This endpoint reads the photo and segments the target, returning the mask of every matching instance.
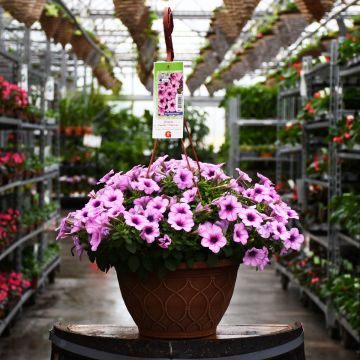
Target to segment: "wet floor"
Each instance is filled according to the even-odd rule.
[[[134,324],[125,307],[120,295],[115,273],[112,271],[106,275],[98,271],[95,266],[85,259],[81,262],[70,256],[70,242],[63,245],[62,266],[54,285],[49,285],[44,293],[37,295],[36,304],[25,308],[22,316],[11,329],[10,335],[0,338],[0,360],[50,360],[50,344],[48,340],[48,332],[55,321],[59,321],[82,324],[91,323],[117,323],[125,326]],[[223,324],[290,323],[299,321],[303,324],[305,331],[305,341],[307,360],[354,360],[358,358],[355,352],[344,350],[339,342],[330,339],[326,333],[322,314],[304,308],[299,301],[299,294],[296,288],[290,287],[287,292],[282,291],[279,280],[276,276],[274,270],[269,269],[261,273],[242,267],[239,271],[237,284],[234,296],[227,312],[223,319]]]

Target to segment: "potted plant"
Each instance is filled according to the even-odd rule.
[[[298,218],[297,213],[284,203],[276,192],[270,180],[259,174],[259,182],[252,181],[249,176],[239,169],[236,180],[226,176],[220,165],[197,163],[188,158],[180,160],[166,160],[166,156],[156,160],[148,169],[139,165],[125,173],[116,173],[112,170],[99,181],[102,189],[90,192],[90,199],[83,209],[71,213],[61,221],[57,238],[72,237],[79,256],[85,251],[103,272],[115,267],[124,302],[138,327],[141,335],[162,338],[192,338],[213,335],[231,299],[240,263],[263,270],[273,253],[287,252],[292,249],[299,250],[304,239],[296,227],[289,230],[284,227],[290,218]]]

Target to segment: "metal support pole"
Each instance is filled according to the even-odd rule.
[[[341,104],[340,98],[341,94],[340,85],[340,80],[338,62],[338,41],[334,39],[331,43],[330,79],[330,100],[329,123],[330,128],[333,128],[341,118],[340,106]],[[332,141],[329,141],[328,149],[329,157],[329,179],[328,202],[329,205],[333,197],[340,194],[341,190],[341,182],[340,165],[338,164],[337,147]],[[334,225],[329,221],[330,213],[329,207],[328,205],[328,221],[329,243],[329,259],[332,267],[337,268],[340,264],[340,250],[337,232]]]
[[[234,170],[238,164],[239,144],[239,132],[238,123],[239,117],[239,97],[234,97],[229,99],[228,107],[227,111],[228,119],[228,133],[230,145],[229,148],[228,170],[229,176],[234,176]]]
[[[2,7],[0,7],[0,51],[4,51],[5,47],[4,41],[2,37],[3,33],[4,33],[4,29],[3,16],[4,11]]]
[[[66,54],[65,49],[62,49],[61,56],[61,68],[60,87],[60,93],[62,98],[65,94],[66,90],[66,79],[67,75],[66,58]]]

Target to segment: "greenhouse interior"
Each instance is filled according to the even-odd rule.
[[[354,360],[360,353],[360,0],[0,0],[0,360],[171,359],[269,359]]]

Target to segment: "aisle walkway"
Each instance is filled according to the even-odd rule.
[[[44,293],[37,298],[36,305],[27,308],[24,312],[22,319],[12,328],[11,335],[0,339],[0,360],[50,360],[50,344],[48,340],[48,332],[54,321],[81,323],[112,323],[116,322],[122,325],[133,325],[132,321],[126,310],[121,298],[116,279],[116,275],[112,270],[108,276],[96,270],[96,267],[85,259],[81,263],[70,256],[70,244],[66,244],[63,248],[63,254],[61,271],[56,280],[55,285],[51,285]],[[250,323],[291,323],[298,319],[304,324],[305,332],[307,360],[355,360],[358,356],[353,352],[345,351],[338,342],[333,341],[328,338],[323,324],[322,315],[306,309],[299,303],[297,290],[292,288],[286,293],[281,290],[279,280],[275,275],[274,271],[270,269],[262,273],[244,267],[240,269],[235,294],[229,309],[223,320],[225,324]]]

